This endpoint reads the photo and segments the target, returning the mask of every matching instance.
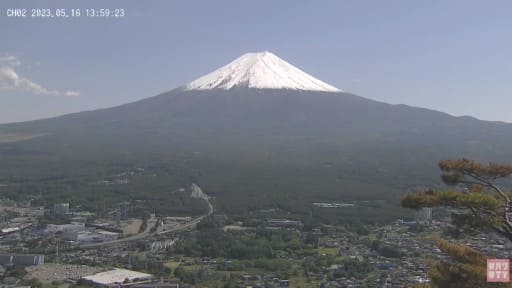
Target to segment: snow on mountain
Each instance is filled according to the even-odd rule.
[[[283,89],[332,92],[341,92],[341,90],[322,81],[315,78],[283,60],[272,53],[266,51],[258,53],[247,53],[230,63],[185,85],[185,90],[230,89],[236,87],[243,87],[263,89]]]

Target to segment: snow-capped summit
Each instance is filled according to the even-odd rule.
[[[236,87],[242,87],[264,89],[285,89],[315,91],[337,92],[341,92],[341,90],[322,81],[315,78],[283,60],[272,53],[266,51],[258,53],[249,53],[245,54],[228,64],[185,85],[185,90],[230,89]]]

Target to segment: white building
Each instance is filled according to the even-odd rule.
[[[425,207],[418,211],[417,217],[417,221],[420,222],[427,223],[431,223],[432,221],[432,208],[428,207]]]
[[[75,239],[68,239],[71,240],[83,243],[104,242],[107,241],[115,240],[119,238],[120,234],[118,233],[111,232],[98,230],[99,231],[82,231],[77,233]]]
[[[118,284],[126,283],[126,281],[131,282],[137,282],[149,280],[153,279],[153,275],[145,273],[134,271],[116,268],[110,271],[102,272],[93,275],[82,277],[82,279],[90,282],[91,284],[99,286],[108,286]]]
[[[82,223],[73,223],[71,224],[66,224],[60,225],[48,224],[45,230],[46,233],[53,233],[53,234],[58,232],[62,233],[62,238],[66,239],[67,240],[76,240],[78,234],[84,231],[85,231],[85,225]]]

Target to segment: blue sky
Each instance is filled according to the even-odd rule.
[[[457,115],[469,115],[482,119],[512,122],[512,51],[512,1],[489,1],[456,0],[448,1],[393,0],[275,1],[206,1],[15,1],[3,0],[0,4],[0,123],[42,118],[73,112],[113,106],[156,95],[190,81],[227,63],[247,52],[268,50],[319,79],[351,93],[389,103],[399,103],[429,108]],[[9,8],[81,8],[84,15],[86,8],[124,8],[127,15],[120,19],[76,18],[60,19],[39,19],[6,17]]]

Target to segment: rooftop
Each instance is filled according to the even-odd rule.
[[[93,275],[83,277],[83,279],[91,281],[97,284],[104,285],[112,284],[117,283],[123,283],[127,279],[131,281],[137,280],[142,280],[149,279],[153,277],[153,275],[145,273],[134,271],[123,269],[119,269],[117,268],[112,270],[95,274]]]

